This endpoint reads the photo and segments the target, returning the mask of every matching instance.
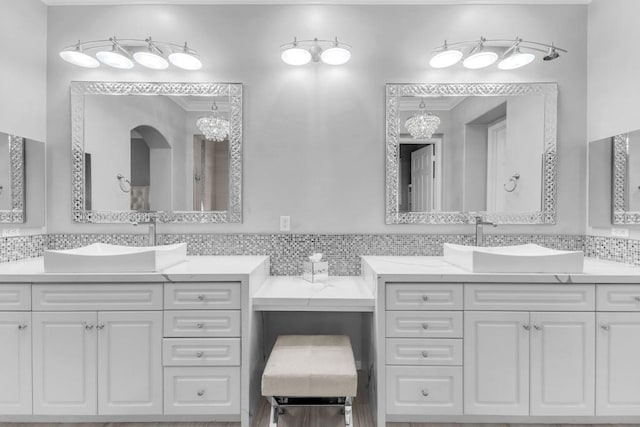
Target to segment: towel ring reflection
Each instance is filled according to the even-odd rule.
[[[503,184],[505,191],[510,192],[511,192],[515,191],[518,185],[518,181],[520,177],[520,174],[516,172],[511,177],[508,181],[508,182]]]
[[[127,179],[122,174],[118,174],[117,177],[118,183],[119,181],[119,186],[122,192],[129,193],[131,190],[131,182]]]

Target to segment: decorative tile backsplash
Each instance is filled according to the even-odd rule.
[[[302,262],[311,252],[322,252],[329,261],[330,275],[360,275],[360,255],[394,255],[435,256],[442,255],[442,246],[444,242],[470,245],[474,243],[474,236],[469,234],[159,234],[158,244],[187,242],[189,255],[269,255],[271,259],[271,275],[299,275],[302,271]],[[504,234],[486,234],[485,239],[486,246],[492,246],[534,243],[550,248],[570,250],[585,250],[585,256],[619,262],[640,265],[640,240],[623,239],[597,236],[533,234],[508,235]],[[51,234],[0,238],[0,263],[41,256],[45,249],[69,249],[98,242],[136,246],[147,245],[147,234]]]

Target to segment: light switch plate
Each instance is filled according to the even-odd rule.
[[[290,216],[280,216],[280,231],[290,231]]]
[[[613,228],[612,227],[611,232],[612,237],[628,238],[629,236],[629,229],[623,228]]]

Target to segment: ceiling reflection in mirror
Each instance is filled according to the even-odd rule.
[[[438,84],[394,85],[388,84],[387,90],[387,223],[469,223],[478,215],[500,223],[553,223],[555,219],[555,178],[556,84]]]
[[[119,222],[144,221],[152,216],[163,222],[241,222],[241,139],[242,93],[240,84],[196,83],[127,83],[103,82],[81,83],[74,82],[72,86],[72,100],[77,97],[74,112],[74,177],[78,182],[78,187],[74,186],[74,219],[78,222]],[[82,167],[82,174],[75,174]]]

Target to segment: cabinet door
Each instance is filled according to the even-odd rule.
[[[531,415],[594,415],[595,378],[595,313],[531,312]]]
[[[529,415],[529,312],[476,312],[470,311],[464,313],[464,413],[469,414],[506,415]]]
[[[162,414],[162,367],[161,363],[162,345],[162,312],[98,312],[98,411],[100,415],[133,414]]]
[[[597,313],[597,362],[596,377],[597,390],[596,397],[596,415],[612,415],[616,416],[631,415],[640,415],[640,313]]]
[[[0,377],[2,384],[0,388],[0,414],[31,414],[32,410],[31,365],[31,312],[0,312]]]
[[[96,312],[33,312],[33,414],[78,415],[96,415],[96,363],[97,351],[95,322],[96,324]]]

